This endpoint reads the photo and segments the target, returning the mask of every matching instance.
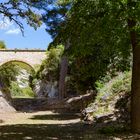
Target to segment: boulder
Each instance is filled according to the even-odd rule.
[[[11,106],[10,102],[9,102],[4,98],[2,93],[0,91],[0,113],[12,112],[16,112],[16,110]]]
[[[1,113],[4,112],[2,113],[7,112],[16,112],[16,111],[7,101],[7,100],[2,97],[0,97],[0,111]]]

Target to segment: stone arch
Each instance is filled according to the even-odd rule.
[[[35,72],[35,71],[34,67],[27,62],[20,60],[12,59],[14,60],[8,60],[0,64],[0,66],[1,68],[4,64],[5,65],[9,63],[13,63],[18,64],[16,65],[20,64],[24,64],[24,67],[23,65],[19,65],[20,66],[23,68],[24,68],[31,72]],[[26,68],[26,66],[27,66],[27,67]]]
[[[46,54],[44,50],[0,50],[0,65],[9,61],[15,60],[17,61],[21,61],[26,63],[30,65],[34,68],[39,65],[41,65],[42,62],[45,58],[46,60]]]
[[[19,60],[13,59],[15,60],[8,60],[2,63],[0,63],[0,67],[1,67],[7,64],[13,63],[20,66],[22,68],[28,71],[31,77],[34,72],[35,74],[35,70],[34,67],[27,62],[25,61]],[[4,87],[0,86],[0,91],[3,95],[4,94],[6,95],[4,96],[7,100],[11,101],[12,99],[11,93],[8,91],[9,92],[5,92],[1,89]],[[22,64],[22,66],[20,65],[18,64]]]

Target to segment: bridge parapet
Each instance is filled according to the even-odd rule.
[[[36,49],[0,49],[0,52],[46,52],[46,50]]]

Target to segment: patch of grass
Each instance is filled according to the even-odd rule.
[[[35,97],[35,93],[33,91],[30,87],[27,87],[22,89],[23,95],[30,97]]]
[[[31,88],[32,87],[27,86],[29,87],[25,87],[23,88],[19,87],[18,83],[16,82],[12,82],[11,85],[10,91],[13,98],[21,97],[19,98],[23,97],[21,98],[34,97],[35,97],[35,94]]]

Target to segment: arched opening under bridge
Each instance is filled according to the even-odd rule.
[[[13,98],[31,98],[35,97],[35,93],[33,91],[31,87],[32,78],[35,72],[34,68],[28,63],[23,61],[17,60],[12,60],[5,62],[0,65],[0,72],[3,74],[0,74],[0,90],[1,90],[3,94],[9,94],[7,95]],[[12,79],[9,79],[10,78]]]

